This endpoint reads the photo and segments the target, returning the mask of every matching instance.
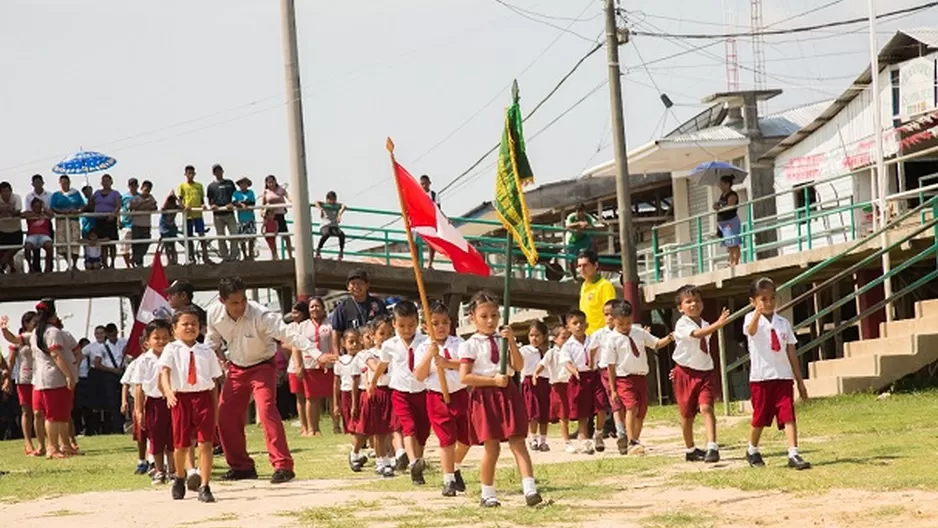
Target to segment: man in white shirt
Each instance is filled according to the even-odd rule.
[[[128,341],[118,337],[118,330],[115,324],[111,323],[106,326],[106,340],[94,349],[92,359],[93,368],[98,372],[97,377],[101,384],[100,388],[104,396],[105,409],[109,414],[110,434],[123,434],[123,429],[125,418],[121,411],[121,394],[122,388],[120,380],[124,372],[124,352]]]
[[[219,430],[226,460],[231,469],[221,478],[225,480],[257,479],[257,474],[253,459],[248,455],[245,436],[246,413],[252,394],[263,430],[270,461],[275,470],[271,482],[275,484],[287,482],[295,477],[293,460],[288,447],[281,416],[276,406],[276,369],[273,361],[278,347],[274,340],[282,341],[284,346],[296,348],[318,360],[334,360],[325,356],[293,326],[286,325],[280,315],[269,311],[259,304],[247,301],[244,281],[239,277],[225,277],[219,283],[219,301],[209,308],[206,342],[227,366],[227,374],[219,401]],[[227,347],[227,358],[220,353]]]
[[[22,218],[23,204],[19,195],[13,193],[12,187],[9,182],[3,181],[0,185],[0,247],[7,247],[11,249],[0,249],[0,274],[8,270],[15,271],[14,260],[15,255],[22,247],[23,243]]]

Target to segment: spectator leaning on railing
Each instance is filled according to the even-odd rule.
[[[134,266],[142,267],[144,258],[150,246],[149,242],[135,242],[141,240],[145,241],[151,239],[152,227],[152,212],[157,211],[157,203],[152,194],[152,182],[144,181],[140,188],[140,193],[133,197],[129,205],[129,211],[135,213],[131,217],[131,237],[134,241],[132,248],[132,261]]]
[[[23,245],[22,217],[23,204],[20,196],[14,194],[10,182],[0,182],[0,273],[10,273],[15,272],[14,257]]]
[[[114,267],[116,255],[116,247],[107,243],[118,240],[118,216],[121,206],[121,198],[120,193],[112,188],[113,180],[110,174],[104,174],[101,179],[102,188],[94,193],[90,203],[92,212],[103,215],[94,217],[93,228],[102,246],[102,268]]]
[[[51,209],[47,207],[42,199],[34,196],[30,204],[30,209],[23,214],[27,225],[27,235],[25,245],[27,255],[38,254],[41,249],[45,257],[45,273],[52,273],[53,256],[52,219],[54,215]],[[39,273],[43,271],[33,258],[29,260],[30,273]]]
[[[57,216],[55,220],[55,230],[58,234],[59,244],[58,253],[64,257],[70,259],[72,269],[77,269],[77,263],[79,258],[82,232],[79,218],[75,216],[83,211],[86,205],[84,199],[79,191],[71,187],[70,177],[62,174],[59,179],[60,190],[52,194],[51,203],[51,209]]]
[[[238,230],[238,235],[256,235],[255,214],[253,208],[256,203],[256,198],[254,192],[250,189],[252,182],[249,178],[243,177],[237,181],[238,190],[235,191],[232,196],[232,203],[237,210]],[[254,256],[255,241],[254,238],[240,240],[241,251],[247,260],[253,260]]]
[[[176,192],[181,205],[186,212],[186,232],[188,237],[198,236],[204,238],[206,232],[203,217],[203,209],[205,209],[205,193],[202,184],[195,181],[196,171],[192,165],[186,165],[185,170],[185,182],[181,183]],[[201,244],[203,263],[212,264],[208,252],[208,243],[202,239]],[[189,241],[189,257],[193,262],[196,256],[194,244]]]
[[[212,169],[215,180],[208,185],[207,192],[208,203],[213,213],[214,227],[218,236],[235,236],[238,232],[237,222],[233,209],[232,199],[236,190],[235,185],[230,179],[224,178],[224,168],[219,164],[215,164]],[[238,240],[234,239],[218,239],[218,246],[219,255],[223,261],[233,261],[239,259]]]
[[[131,215],[125,214],[121,216],[120,225],[120,237],[121,243],[118,245],[120,254],[123,258],[126,267],[130,268],[134,266],[131,256],[132,246],[131,244],[133,219]],[[130,208],[130,204],[139,193],[139,184],[137,178],[130,178],[128,181],[128,193],[122,195],[121,200],[121,208],[122,212],[129,212]]]
[[[40,198],[43,202],[46,209],[51,208],[51,203],[52,193],[44,189],[44,180],[43,176],[39,174],[34,174],[31,180],[33,191],[27,194],[23,203],[24,208],[23,213],[27,213],[31,208],[31,204],[34,198]],[[31,268],[39,268],[41,264],[39,250],[37,249],[31,252],[28,250],[26,256],[29,261]],[[54,233],[48,236],[54,237]]]

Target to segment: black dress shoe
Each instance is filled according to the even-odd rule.
[[[457,493],[455,485],[455,482],[449,482],[444,484],[442,494],[445,497],[456,497]]]
[[[222,475],[221,479],[227,481],[232,481],[256,479],[258,478],[256,468],[252,468],[247,470],[240,470],[230,469],[223,475]]]
[[[199,488],[198,501],[205,503],[213,503],[216,501],[208,485]]]
[[[466,492],[466,485],[461,474],[461,470],[455,470],[455,490],[462,493]]]
[[[295,475],[294,471],[290,470],[282,469],[276,469],[270,481],[273,484],[279,484],[288,482],[294,479]]]
[[[788,467],[798,470],[805,470],[811,468],[811,464],[806,461],[799,455],[795,455],[788,458]]]
[[[685,461],[690,462],[699,462],[704,460],[706,456],[706,452],[700,449],[694,449],[694,451],[685,453]]]
[[[411,478],[414,485],[425,485],[426,483],[424,476],[424,472],[426,468],[426,463],[421,457],[414,462],[410,469]]]
[[[765,467],[765,464],[761,455],[762,454],[758,452],[751,454],[747,453],[746,458],[748,463],[752,467],[759,467],[757,468]]]
[[[175,500],[181,500],[185,497],[186,491],[186,483],[185,478],[175,477],[173,483],[171,490],[172,498]]]

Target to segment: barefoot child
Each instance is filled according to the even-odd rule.
[[[678,290],[676,298],[678,308],[682,316],[675,325],[673,334],[676,345],[672,358],[676,365],[672,372],[674,394],[680,410],[683,436],[686,448],[685,461],[715,463],[720,460],[719,449],[716,439],[716,423],[713,408],[713,389],[714,363],[710,351],[710,336],[724,326],[729,315],[728,310],[724,308],[717,322],[711,325],[701,318],[704,305],[702,297],[696,286],[686,285]],[[707,438],[707,451],[695,447],[693,428],[697,412],[703,415]]]
[[[410,462],[409,466],[412,482],[416,485],[426,484],[423,475],[427,465],[423,459],[424,448],[430,433],[430,423],[427,414],[425,384],[417,379],[414,372],[416,366],[415,351],[427,337],[417,334],[419,319],[416,305],[409,301],[401,301],[393,307],[395,336],[384,343],[380,354],[381,364],[376,374],[380,375],[387,371],[390,377],[392,411],[399,421],[404,439],[404,446]]]
[[[647,377],[649,367],[645,349],[649,348],[657,350],[666,346],[672,341],[672,336],[660,339],[652,335],[646,330],[632,324],[632,305],[626,301],[616,300],[612,307],[611,312],[615,328],[606,338],[602,351],[607,368],[610,401],[618,404],[621,423],[625,423],[626,435],[617,434],[617,446],[620,454],[638,455],[644,453],[644,447],[639,441],[648,405],[648,394]]]
[[[209,346],[198,342],[200,330],[199,314],[194,308],[188,307],[177,310],[173,317],[173,329],[176,340],[165,347],[158,363],[160,370],[160,386],[171,412],[176,475],[172,488],[173,500],[182,500],[186,493],[186,461],[188,453],[192,448],[193,435],[198,441],[201,485],[198,490],[199,502],[215,502],[209,486],[212,466],[214,432],[217,427],[218,392],[216,381],[223,376],[216,354]]]
[[[388,450],[391,436],[391,392],[389,386],[389,375],[377,375],[381,364],[379,356],[381,348],[394,332],[389,318],[385,315],[377,315],[370,324],[373,329],[373,338],[374,348],[362,354],[360,362],[367,370],[363,375],[363,381],[367,381],[366,392],[360,393],[361,431],[364,437],[373,437],[376,454],[376,473],[385,477],[394,477],[394,461]],[[365,463],[359,458],[360,464]]]
[[[799,454],[793,395],[793,385],[797,384],[797,388],[802,401],[808,398],[796,352],[797,340],[792,327],[788,320],[775,312],[776,300],[776,286],[770,278],[759,278],[750,288],[750,300],[755,309],[744,317],[744,326],[747,337],[751,359],[750,386],[753,411],[752,426],[747,454],[747,460],[751,467],[765,467],[758,447],[763,429],[772,425],[773,418],[780,429],[784,429],[788,447],[788,467],[803,470],[812,467]]]
[[[473,444],[485,446],[480,468],[481,506],[487,508],[500,506],[496,497],[495,480],[495,470],[502,442],[508,442],[521,477],[522,489],[527,505],[533,507],[543,501],[537,490],[531,460],[526,446],[527,418],[520,392],[511,379],[512,375],[523,368],[523,360],[510,327],[501,328],[501,337],[507,341],[508,366],[505,374],[500,374],[500,347],[496,335],[499,325],[500,315],[497,297],[485,291],[479,291],[472,298],[469,304],[470,317],[477,332],[460,346],[459,355],[462,364],[460,370],[461,381],[471,388],[469,414],[471,422],[470,435]]]
[[[132,372],[130,381],[134,388],[134,413],[135,423],[140,424],[146,436],[145,441],[149,443],[155,468],[150,481],[154,485],[167,483],[175,471],[173,462],[172,425],[169,407],[159,387],[160,369],[158,362],[166,346],[171,340],[172,328],[169,322],[162,319],[153,319],[144,330],[144,345],[147,351],[134,361],[135,367]],[[164,460],[169,462],[168,467]]]
[[[561,358],[571,375],[568,387],[568,395],[570,419],[578,421],[578,437],[580,444],[577,452],[585,454],[593,454],[595,450],[592,439],[589,438],[589,423],[595,413],[603,417],[598,423],[604,422],[606,401],[598,399],[595,392],[601,385],[598,373],[595,369],[596,362],[593,354],[596,350],[591,346],[590,337],[586,335],[586,316],[581,310],[573,310],[566,316],[566,326],[571,335],[561,349]]]
[[[542,384],[541,374],[546,371],[548,375],[550,390],[550,423],[560,423],[561,433],[566,452],[573,453],[576,449],[570,441],[569,420],[569,403],[567,390],[570,374],[561,358],[560,350],[563,344],[571,336],[564,326],[560,325],[554,328],[552,332],[552,347],[548,349],[535,371],[532,381],[533,384],[538,385]],[[541,451],[549,451],[549,446],[543,444],[539,447]]]
[[[430,423],[439,441],[443,474],[443,496],[454,497],[457,492],[466,492],[466,487],[459,468],[470,446],[468,417],[469,395],[459,378],[460,363],[457,355],[463,339],[450,335],[451,319],[446,305],[438,300],[429,306],[429,337],[415,350],[416,378],[426,384],[426,405]],[[439,373],[443,368],[450,400],[449,404],[444,403]]]
[[[529,444],[532,451],[548,451],[547,435],[548,425],[550,418],[550,388],[548,376],[545,372],[535,373],[548,348],[548,333],[547,326],[541,321],[536,321],[530,326],[528,334],[529,344],[521,347],[520,351],[524,362],[522,373],[523,378],[521,389],[529,421]],[[537,377],[542,377],[540,385],[534,381]]]
[[[334,413],[342,418],[344,433],[350,435],[352,439],[352,450],[349,457],[349,464],[351,469],[356,472],[361,471],[364,460],[360,453],[361,447],[357,432],[360,428],[356,421],[359,415],[358,402],[358,396],[361,374],[360,366],[357,356],[361,349],[359,330],[352,328],[346,330],[343,336],[343,348],[345,353],[337,358],[334,367],[335,374],[333,391]]]

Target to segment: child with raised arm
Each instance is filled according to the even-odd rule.
[[[640,441],[640,437],[648,405],[648,393],[647,376],[649,369],[646,348],[657,350],[666,346],[672,341],[672,335],[660,339],[632,323],[632,306],[628,301],[616,300],[611,309],[611,315],[614,321],[614,330],[608,334],[602,348],[603,357],[609,382],[609,400],[619,404],[620,422],[625,425],[626,431],[624,435],[617,433],[617,446],[620,454],[639,455],[644,453],[644,448]]]
[[[435,300],[429,307],[428,338],[415,350],[416,378],[426,384],[426,404],[429,421],[439,441],[443,474],[443,496],[454,497],[457,492],[466,492],[466,487],[459,468],[470,447],[468,410],[469,406],[469,395],[459,378],[460,363],[457,355],[463,340],[450,334],[452,322],[446,304]],[[443,369],[450,400],[449,404],[444,402],[440,374]]]
[[[404,445],[409,461],[409,468],[412,481],[416,486],[425,484],[424,473],[426,466],[423,456],[425,445],[430,433],[430,423],[428,418],[426,405],[425,384],[417,379],[414,372],[416,366],[415,351],[427,337],[417,333],[419,321],[416,305],[409,301],[401,301],[395,305],[393,309],[395,336],[386,341],[381,348],[380,357],[381,363],[375,375],[381,376],[386,370],[390,377],[392,411],[399,421],[404,439]]]
[[[144,346],[147,350],[134,361],[135,368],[130,369],[130,382],[134,388],[134,413],[135,423],[141,424],[154,461],[155,470],[151,477],[151,484],[156,485],[168,482],[175,471],[173,461],[172,424],[169,407],[159,387],[160,377],[159,360],[172,335],[172,327],[168,321],[161,319],[154,319],[144,329]]]
[[[541,361],[548,350],[548,332],[546,324],[541,321],[536,321],[531,324],[528,334],[529,344],[522,346],[520,350],[524,363],[522,374],[523,381],[521,386],[522,394],[529,420],[529,445],[532,451],[548,451],[547,432],[550,419],[550,387],[547,373],[542,371],[535,374]],[[540,385],[534,380],[538,377],[542,378]]]
[[[550,422],[560,424],[562,438],[567,452],[575,452],[575,447],[570,443],[569,420],[569,401],[567,391],[570,374],[562,360],[560,350],[570,335],[564,326],[560,325],[554,328],[552,332],[552,347],[546,352],[535,370],[532,380],[532,384],[539,385],[545,383],[541,376],[546,370],[548,377],[550,389],[550,411],[549,416]],[[542,443],[539,447],[539,451],[550,451],[549,445]]]
[[[500,348],[496,333],[499,329],[500,314],[497,298],[489,292],[479,291],[471,299],[469,305],[470,318],[477,332],[459,346],[459,356],[461,361],[460,376],[462,383],[473,388],[470,394],[469,414],[470,418],[470,439],[473,444],[485,446],[480,466],[481,506],[487,508],[500,506],[496,497],[495,480],[495,470],[500,452],[500,443],[507,441],[521,477],[522,488],[526,504],[532,507],[542,502],[542,498],[537,489],[531,460],[525,440],[528,422],[521,395],[511,376],[523,368],[523,361],[511,328],[507,326],[500,329],[501,338],[507,341],[507,366],[505,374],[500,373]]]
[[[561,357],[566,369],[571,373],[568,388],[568,397],[570,413],[570,420],[578,420],[578,438],[581,444],[574,452],[585,454],[593,454],[595,450],[593,442],[588,436],[590,422],[594,414],[605,413],[605,397],[601,401],[596,395],[596,390],[601,387],[599,375],[595,368],[595,358],[593,354],[595,348],[591,346],[590,338],[586,333],[586,316],[581,310],[573,310],[566,315],[566,326],[571,335],[561,349]]]
[[[774,418],[779,429],[784,430],[788,446],[788,467],[803,470],[812,467],[799,455],[793,393],[795,384],[802,400],[808,399],[796,352],[797,340],[790,322],[775,311],[776,301],[776,286],[770,278],[760,278],[753,283],[750,289],[750,300],[755,310],[744,317],[744,324],[751,361],[750,385],[753,413],[749,445],[747,451],[747,462],[753,467],[764,467],[764,462],[758,447],[763,429],[771,426]]]
[[[358,441],[358,432],[360,428],[358,421],[359,412],[358,396],[360,380],[362,374],[357,356],[361,350],[360,333],[358,329],[351,328],[344,331],[342,344],[345,354],[338,357],[334,366],[333,403],[334,407],[333,414],[341,417],[344,433],[351,436],[352,450],[349,457],[349,464],[351,469],[356,472],[361,471],[363,461],[360,452],[361,447]]]
[[[724,308],[716,323],[710,324],[701,318],[704,305],[700,291],[696,286],[686,285],[679,289],[676,296],[677,307],[682,316],[675,325],[673,333],[676,346],[672,357],[676,365],[672,372],[674,393],[680,410],[682,430],[686,448],[685,461],[715,463],[720,460],[719,448],[716,442],[716,422],[713,410],[713,387],[714,365],[710,350],[709,337],[725,325],[730,313]],[[698,412],[702,414],[707,436],[707,450],[703,451],[695,446],[693,430],[694,422]]]
[[[388,451],[391,433],[391,391],[389,387],[389,376],[385,374],[378,375],[380,364],[380,349],[393,333],[393,328],[388,315],[377,315],[369,324],[373,330],[373,340],[374,348],[360,354],[360,364],[368,370],[363,373],[363,381],[367,382],[366,392],[360,393],[361,433],[360,443],[364,443],[364,438],[373,437],[376,454],[376,473],[384,477],[394,477],[394,459]],[[358,460],[359,465],[365,464],[362,456]]]
[[[171,412],[176,476],[173,482],[172,495],[174,500],[184,499],[186,492],[186,461],[194,436],[198,442],[201,484],[198,490],[198,501],[203,502],[215,502],[209,486],[212,466],[214,433],[218,423],[218,390],[216,381],[223,376],[217,356],[209,345],[197,342],[200,332],[199,314],[192,306],[175,311],[172,322],[176,340],[165,347],[158,363],[160,370],[160,386]]]

